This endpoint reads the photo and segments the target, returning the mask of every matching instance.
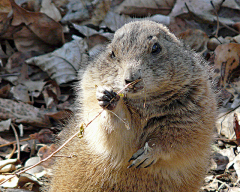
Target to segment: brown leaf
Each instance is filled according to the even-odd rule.
[[[0,3],[0,35],[1,37],[6,33],[8,32],[11,18],[12,18],[12,17],[11,13],[9,16],[10,11],[12,10],[11,3],[10,4],[9,0],[1,0]]]
[[[0,11],[1,9],[0,13],[4,13],[2,12],[8,13],[12,10],[11,6],[11,2],[10,4],[9,0],[1,0],[0,3]]]
[[[43,41],[34,33],[27,27],[23,25],[22,29],[17,32],[13,34],[14,42],[18,50],[19,51],[23,52],[32,51],[45,52],[49,52],[53,51],[54,48],[47,43]],[[49,44],[51,42],[50,40]],[[44,33],[43,31],[42,33]]]
[[[10,91],[11,87],[9,84],[6,85],[0,88],[0,97],[2,98],[6,98],[8,95]]]
[[[64,43],[64,39],[63,35],[62,26],[57,22],[56,22],[52,19],[46,15],[42,13],[36,13],[27,11],[19,6],[13,1],[15,0],[10,0],[13,10],[13,19],[11,25],[16,26],[18,26],[22,24],[25,24],[28,29],[29,29],[38,37],[43,41],[48,44],[55,45],[60,45]]]
[[[73,114],[72,111],[71,111],[67,109],[54,113],[47,113],[46,115],[52,118],[56,121],[62,121],[66,120],[65,121],[69,119]]]
[[[235,22],[237,23],[233,24],[233,27],[240,32],[240,22]]]
[[[197,29],[189,29],[179,34],[178,37],[181,39],[193,49],[198,52],[199,52],[203,51],[206,47],[206,45],[209,39],[207,34],[201,30]]]
[[[175,2],[174,0],[163,1],[161,0],[126,0],[119,6],[117,11],[120,13],[128,15],[141,16],[146,16],[158,14],[168,15],[170,13]]]
[[[48,129],[42,129],[38,132],[40,133],[35,133],[30,135],[30,139],[31,138],[37,139],[40,143],[52,143],[54,139],[54,136],[52,131]]]
[[[57,148],[58,147],[54,144],[53,143],[50,147],[46,146],[41,147],[38,152],[38,155],[40,158],[42,160],[46,158],[54,152]],[[54,160],[55,159],[51,158],[41,164],[43,167],[48,168],[53,164]]]
[[[42,127],[48,126],[50,124],[49,119],[45,116],[43,111],[37,108],[32,106],[33,105],[26,104],[22,102],[17,102],[7,99],[1,99],[0,97],[0,119],[4,119],[3,120],[11,118],[13,122],[30,124],[31,125]]]
[[[91,36],[85,38],[88,45],[89,50],[90,49],[96,45],[101,44],[107,44],[105,43],[109,42],[108,38],[105,37],[99,34],[95,34]]]
[[[237,78],[239,76],[236,70],[239,65],[240,49],[240,44],[232,43],[228,43],[230,44],[224,44],[220,45],[215,49],[214,54],[214,77],[218,79],[218,82],[219,86],[224,87],[225,87],[231,82],[233,82],[237,74]]]

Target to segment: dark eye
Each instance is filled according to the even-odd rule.
[[[115,58],[115,53],[112,51],[110,55],[111,58]]]
[[[161,49],[162,50],[160,45],[158,44],[160,43],[155,43],[152,48],[152,52],[150,52],[154,55],[155,55],[159,53],[160,53]]]

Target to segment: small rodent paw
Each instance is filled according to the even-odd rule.
[[[97,88],[96,96],[99,104],[102,108],[106,109],[111,110],[115,109],[120,98],[120,96],[112,90],[112,88],[104,86],[101,86]]]
[[[130,168],[134,166],[136,166],[136,168],[146,168],[152,165],[155,161],[155,160],[152,154],[152,150],[153,150],[148,144],[148,142],[146,142],[144,147],[143,147],[140,149],[135,153],[133,155],[129,161],[129,162],[132,161],[132,164],[127,167]]]

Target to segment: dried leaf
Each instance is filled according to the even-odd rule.
[[[129,22],[135,20],[130,17],[125,15],[120,15],[116,13],[109,11],[102,23],[101,22],[100,26],[106,26],[112,30],[113,31],[115,31],[124,25],[124,24],[129,23]]]
[[[8,188],[13,188],[18,186],[18,179],[19,181],[18,177],[15,177],[9,180],[3,184],[2,183],[1,187]],[[13,176],[11,175],[0,175],[0,182],[2,182],[10,178],[11,177]]]
[[[237,23],[233,24],[233,27],[239,31],[240,33],[240,22],[235,22]]]
[[[90,49],[97,45],[102,44],[107,44],[105,43],[109,42],[108,38],[105,37],[101,35],[97,34],[90,36],[86,38],[86,41],[88,45],[89,50]]]
[[[25,26],[23,26],[22,29],[15,33],[14,34],[13,36],[15,44],[18,50],[18,51],[25,52],[30,51],[45,52],[49,52],[54,50],[54,47],[43,41],[34,33]]]
[[[2,98],[6,98],[8,95],[10,91],[11,86],[8,84],[6,85],[2,87],[1,86],[0,93],[0,97]]]
[[[56,151],[57,147],[55,144],[53,144],[49,147],[50,146],[44,146],[39,149],[38,155],[40,158],[42,160],[46,158],[50,155],[55,151]],[[51,159],[47,159],[49,160],[43,162],[42,165],[45,168],[50,168],[50,167],[54,162],[54,160],[50,158]]]
[[[52,108],[56,106],[59,100],[58,98],[60,97],[61,93],[61,91],[58,85],[55,81],[50,81],[48,82],[49,84],[45,86],[43,92],[42,91],[44,99],[44,100],[46,104],[47,108]]]
[[[158,14],[168,15],[171,11],[175,3],[175,0],[167,0],[169,1],[163,0],[126,0],[118,7],[117,12],[128,15],[141,16],[146,16]]]
[[[230,113],[226,115],[222,115],[226,113],[220,114],[222,117],[217,119],[216,123],[216,127],[218,131],[218,134],[221,135],[225,136],[226,138],[231,139],[235,138],[235,134],[233,126],[233,116],[235,112],[239,117],[240,113],[240,108],[238,108],[236,109]]]
[[[218,20],[213,7],[211,4],[211,0],[200,0],[202,1],[196,0],[177,0],[174,6],[170,15],[172,17],[178,17],[185,18],[189,20],[195,19],[194,20],[200,23],[208,23],[213,24]],[[227,25],[231,25],[235,23],[232,19],[229,18],[219,17],[219,21]],[[216,0],[212,1],[217,12],[218,12],[222,4],[222,0]]]
[[[214,69],[215,69],[214,73],[215,73],[214,77],[218,79],[219,86],[224,87],[226,87],[231,82],[233,82],[236,77],[236,74],[238,78],[238,76],[235,70],[238,66],[239,65],[240,49],[240,44],[232,43],[228,43],[230,44],[224,44],[220,45],[215,49],[214,53],[215,57],[214,62]]]
[[[234,165],[233,165],[235,170],[238,177],[238,179],[236,183],[238,183],[240,180],[240,154],[239,154],[235,157],[234,161]]]
[[[236,137],[236,139],[239,146],[240,144],[240,127],[238,117],[236,113],[234,113],[234,120],[233,125]]]
[[[8,160],[4,160],[0,161],[0,169],[1,169],[7,165],[10,164],[14,164],[19,160],[17,159],[6,159]]]
[[[193,49],[198,52],[200,52],[206,49],[206,45],[209,39],[207,34],[201,30],[197,29],[189,29],[179,34],[178,37],[181,39]]]
[[[58,85],[72,81],[77,79],[77,73],[81,66],[85,66],[87,63],[88,59],[88,55],[86,54],[87,46],[86,42],[81,39],[77,40],[75,40],[65,44],[64,45],[63,47],[51,53],[32,58],[25,61],[29,64],[37,65],[39,67],[44,71],[47,72],[50,77],[58,83]]]
[[[13,10],[13,19],[11,25],[16,26],[23,24],[29,29],[38,37],[44,42],[48,44],[55,45],[60,45],[65,42],[64,41],[62,26],[58,23],[44,14],[42,13],[29,12],[19,6],[12,0],[10,0]]]
[[[9,31],[12,31],[9,28],[11,19],[12,17],[11,10],[12,12],[11,2],[10,4],[9,0],[1,0],[0,3],[0,36],[3,37],[4,37],[4,33],[5,35],[9,33]]]
[[[29,158],[25,163],[24,166],[25,167],[31,166],[39,162],[40,160],[40,158],[38,157],[33,157]],[[41,172],[43,171],[43,167],[41,165],[37,165],[39,166],[36,166],[26,172],[27,173],[32,174],[30,175],[35,175],[36,177],[36,174]]]
[[[29,93],[30,91],[30,96],[37,97],[39,96],[42,91],[44,86],[47,83],[42,81],[43,80],[37,81],[32,81],[29,79],[27,80],[22,82],[23,85],[25,85],[28,91]]]
[[[50,17],[51,18],[58,22],[59,21],[62,19],[61,15],[59,11],[54,4],[53,2],[52,4],[52,0],[42,0],[42,2],[40,12],[44,13]]]
[[[94,10],[92,14],[92,17],[90,23],[94,25],[99,25],[103,20],[110,9],[111,4],[111,0],[101,0],[103,1],[98,1],[98,4],[95,5],[96,8]]]
[[[52,118],[56,121],[63,121],[68,119],[73,115],[72,111],[66,109],[55,113],[47,113],[46,115]]]
[[[1,168],[0,173],[8,173],[16,170],[16,169],[15,165],[9,164]]]
[[[5,13],[3,12],[8,13],[12,10],[11,3],[8,1],[10,0],[1,0],[0,3],[0,11],[1,9],[0,13]]]
[[[26,173],[21,174],[19,178],[18,185],[19,187],[23,188],[25,184],[29,185],[29,183],[35,184],[34,185],[35,190],[33,189],[30,191],[39,191],[40,185],[42,185],[44,184],[37,179],[38,178],[42,177],[45,173],[45,171],[41,171],[43,172],[35,173],[34,176],[29,174],[24,174]],[[36,188],[37,185],[37,190]],[[25,192],[24,190],[23,192]]]
[[[1,121],[0,122],[0,132],[7,130],[9,130],[11,122],[11,119],[7,119],[9,120]]]
[[[16,101],[21,101],[25,103],[29,103],[30,101],[30,100],[27,87],[21,84],[16,85],[18,86],[14,86],[11,88],[11,92],[13,95],[14,99],[18,100]]]
[[[22,102],[17,102],[7,99],[1,99],[0,97],[0,119],[12,119],[13,122],[30,124],[36,126],[42,127],[47,126],[50,124],[49,119],[45,116],[43,111],[37,108],[32,106],[33,105],[26,104]]]
[[[88,10],[87,7],[87,6],[84,2],[80,1],[76,0],[78,1],[70,1],[67,6],[68,11],[66,15],[65,15],[61,21],[61,22],[65,24],[71,22],[81,22],[90,19],[90,15]],[[91,8],[94,6],[92,5],[88,6]],[[98,2],[98,0],[97,1],[94,2]]]
[[[38,132],[40,133],[31,134],[30,137],[36,139],[41,143],[52,143],[54,139],[54,136],[52,131],[48,129],[42,129]]]
[[[225,7],[233,9],[240,10],[239,2],[238,2],[235,0],[226,0],[228,1],[223,1],[222,7]]]
[[[234,159],[235,158],[234,149],[232,148],[228,148],[226,149],[220,150],[216,152],[213,156],[214,161],[217,163],[217,168],[214,170],[219,171],[223,171],[225,170],[229,163],[229,162],[231,163]]]

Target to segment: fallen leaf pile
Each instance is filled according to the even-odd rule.
[[[167,25],[172,32],[176,34],[182,41],[204,57],[210,64],[212,73],[211,78],[219,100],[219,116],[216,123],[215,141],[212,150],[211,165],[201,191],[240,191],[240,126],[239,122],[240,116],[240,3],[236,0],[151,0],[34,0],[0,0],[0,7],[0,183],[11,177],[0,186],[0,191],[37,191],[51,175],[51,168],[54,158],[62,158],[57,156],[48,160],[16,177],[10,178],[19,171],[37,163],[56,150],[54,142],[63,126],[75,111],[73,104],[75,99],[74,90],[75,84],[78,78],[78,71],[85,68],[89,60],[99,53],[113,37],[115,31],[126,23],[137,20],[149,19]]]

